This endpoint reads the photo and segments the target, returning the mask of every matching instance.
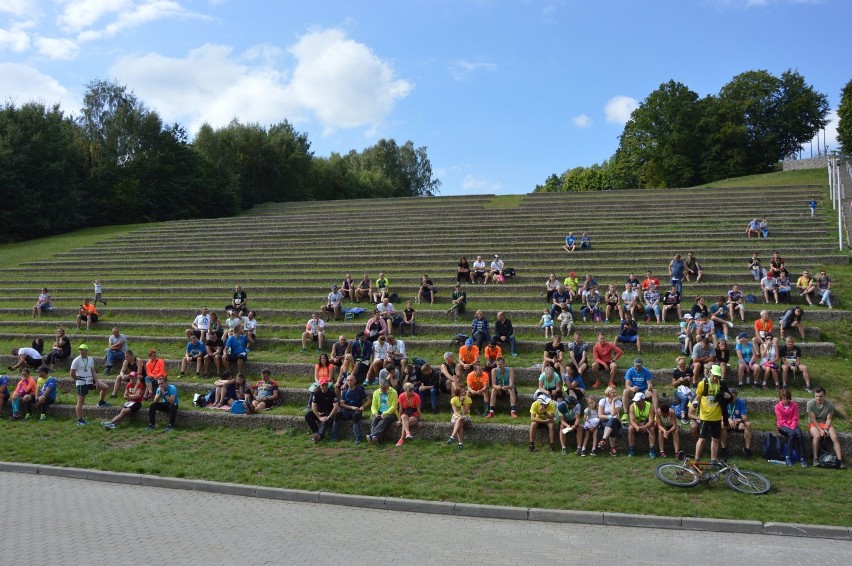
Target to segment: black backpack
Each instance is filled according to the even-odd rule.
[[[786,443],[784,439],[781,435],[777,435],[770,433],[766,433],[764,436],[762,452],[763,458],[768,461],[782,461],[785,459],[786,451]]]
[[[513,277],[516,276],[516,271],[515,269],[510,267],[511,268],[505,268],[503,272],[503,275],[507,278]]]
[[[820,466],[824,468],[836,469],[840,467],[840,462],[835,453],[833,448],[833,444],[830,439],[823,439],[819,447],[819,454],[817,459]]]

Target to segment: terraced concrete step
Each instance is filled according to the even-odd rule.
[[[411,357],[416,356],[418,348],[433,350],[450,347],[452,335],[442,339],[406,336],[402,339],[406,345],[406,350]],[[139,344],[144,345],[143,350],[158,344],[179,344],[183,347],[187,342],[176,337],[154,336],[133,336],[127,338],[131,348],[139,348]],[[833,356],[836,351],[836,344],[829,342],[815,342],[809,341],[799,345],[806,356]],[[670,341],[660,341],[642,340],[642,350],[646,352],[672,352],[675,356],[680,350],[680,346],[673,336]],[[260,343],[257,349],[263,349],[264,344],[279,345],[295,349],[301,346],[301,339],[287,338],[265,337],[261,335]],[[516,346],[517,351],[521,353],[536,352],[543,352],[545,342],[529,341],[518,339]],[[73,344],[79,344],[83,340],[90,340],[86,335],[69,334]],[[0,340],[12,340],[19,339],[21,335],[14,333],[0,333]],[[635,345],[629,344],[620,344],[621,349],[627,353],[632,353],[636,351]],[[326,350],[330,349],[335,336],[329,335],[326,346]],[[100,350],[92,348],[93,355]],[[102,346],[106,349],[106,340]]]
[[[109,314],[101,319],[104,324],[112,324],[106,320],[120,321],[122,315],[143,316],[154,318],[161,317],[180,318],[191,322],[199,312],[197,308],[166,308],[144,307],[129,308],[123,307],[110,307],[107,312]],[[809,323],[816,321],[834,322],[852,319],[852,311],[811,307],[807,307],[805,320]],[[277,316],[302,317],[309,318],[314,309],[276,309],[256,308],[255,310],[260,321]],[[525,318],[529,320],[539,319],[543,309],[501,309],[511,320]],[[76,318],[77,307],[59,307],[42,315],[42,320],[51,320],[55,318],[66,320],[71,317]],[[445,311],[439,309],[430,310],[421,309],[417,311],[419,317],[424,313],[434,313],[440,318],[446,318]],[[22,314],[22,308],[1,307],[0,314]],[[755,320],[759,313],[759,309],[745,311],[747,320]],[[780,314],[780,310],[766,309],[771,311],[774,321]],[[494,311],[486,311],[486,316],[491,317]],[[367,317],[363,315],[360,319],[366,324]],[[23,312],[32,311],[30,307]]]
[[[450,337],[458,333],[466,333],[470,327],[469,317],[464,317],[454,323],[437,323],[431,322],[417,323],[416,334],[425,337],[443,336]],[[147,329],[171,329],[175,337],[181,337],[192,321],[188,319],[183,322],[150,322],[128,321],[115,322],[125,334],[136,334]],[[608,323],[577,323],[572,330],[579,330],[590,339],[602,331],[610,340],[618,331],[618,320]],[[342,333],[351,337],[365,328],[366,319],[356,322],[333,321],[326,322],[326,334],[333,338]],[[640,322],[640,337],[649,336],[672,338],[677,335],[678,327],[674,322],[660,325]],[[272,323],[260,320],[258,328],[261,337],[302,328],[305,322],[285,323]],[[529,324],[512,321],[516,336],[526,339],[543,339],[541,328],[536,324]],[[45,321],[37,319],[20,321],[0,321],[0,329],[21,326],[43,329],[47,326]],[[105,322],[92,330],[85,336],[102,336],[105,341],[110,333],[111,326]],[[749,323],[736,324],[730,330],[730,335],[735,336],[741,332],[753,333],[753,326]],[[68,329],[76,327],[76,320],[51,320],[50,327],[62,326]],[[813,341],[820,337],[821,331],[819,327],[806,326],[806,336]],[[432,317],[423,317],[427,320],[433,319],[446,320],[439,313]],[[796,332],[793,337],[798,340],[799,336]],[[8,332],[0,336],[12,335]]]

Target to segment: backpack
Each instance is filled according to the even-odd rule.
[[[418,357],[414,357],[412,361],[415,367],[421,367],[427,363],[429,363],[424,358]]]
[[[752,294],[747,294],[749,295],[746,295],[745,299],[747,303],[757,303],[757,298],[756,296]]]
[[[836,469],[840,467],[840,462],[834,452],[832,442],[828,439],[824,439],[820,444],[819,449],[818,462],[821,467],[826,468]]]
[[[202,408],[207,405],[207,401],[206,396],[198,393],[195,393],[193,400],[193,405]]]
[[[230,412],[234,414],[245,414],[246,412],[245,404],[244,400],[235,400],[231,405]]]
[[[389,298],[389,302],[394,303],[400,302],[399,301],[399,297],[398,293],[392,293]]]
[[[786,443],[784,439],[781,435],[777,435],[770,433],[765,433],[763,441],[762,454],[764,459],[768,461],[784,461],[786,453]]]
[[[468,338],[469,337],[465,334],[458,333],[455,337],[451,342],[451,347],[454,346],[463,346]]]
[[[516,276],[516,270],[513,268],[505,268],[503,272],[503,275],[507,278],[513,277]]]

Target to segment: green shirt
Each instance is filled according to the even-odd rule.
[[[806,405],[806,411],[809,413],[814,413],[817,423],[825,423],[829,415],[833,415],[835,409],[831,401],[825,400],[821,408],[816,402],[816,399],[810,399]]]

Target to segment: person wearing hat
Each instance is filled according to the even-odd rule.
[[[536,397],[531,406],[530,410],[529,451],[534,453],[535,449],[535,440],[536,430],[540,428],[548,428],[548,433],[551,452],[555,452],[556,428],[555,418],[556,408],[550,397],[545,394],[541,394]]]
[[[321,380],[319,386],[312,392],[310,402],[310,410],[305,414],[305,419],[313,435],[313,442],[317,443],[321,441],[334,422],[335,415],[339,408],[339,401],[334,389],[327,380]]]
[[[628,457],[636,456],[635,443],[637,433],[640,434],[647,433],[649,444],[649,457],[652,459],[656,458],[655,441],[656,443],[656,411],[651,404],[646,401],[646,395],[642,392],[637,392],[633,397],[629,410],[628,443]]]
[[[622,404],[625,409],[629,409],[630,404],[637,393],[643,393],[645,398],[650,398],[655,410],[657,406],[657,393],[653,385],[653,375],[648,369],[643,366],[643,360],[638,357],[634,359],[633,366],[628,369],[625,374],[625,387],[622,398]]]
[[[463,346],[461,346],[458,352],[458,361],[456,369],[456,376],[465,376],[472,370],[474,365],[479,363],[480,351],[471,338],[467,338]]]
[[[576,454],[580,455],[583,436],[583,429],[580,422],[580,416],[582,412],[582,408],[575,397],[568,396],[555,405],[555,414],[556,424],[559,430],[559,436],[562,455],[567,454],[568,450],[567,445],[567,439],[569,434],[575,430],[576,442]]]
[[[88,348],[87,344],[79,344],[78,349],[80,354],[71,362],[71,378],[75,380],[77,399],[75,410],[77,418],[77,426],[88,425],[87,421],[83,417],[83,406],[87,395],[93,389],[98,390],[100,395],[98,406],[109,406],[109,404],[104,400],[109,388],[106,383],[98,380],[94,359],[88,355]]]
[[[697,384],[695,401],[699,407],[699,422],[698,439],[695,446],[695,460],[700,460],[706,439],[710,441],[710,447],[711,463],[718,460],[722,431],[723,407],[726,402],[720,381],[722,369],[718,366],[711,366],[709,379],[706,377]]]
[[[454,287],[454,290],[451,296],[451,307],[447,310],[448,314],[454,317],[464,313],[466,309],[466,291],[464,291],[460,283],[457,282]]]
[[[135,414],[142,406],[145,390],[145,386],[138,372],[133,371],[129,375],[130,379],[126,386],[124,394],[124,403],[118,414],[111,421],[105,421],[101,423],[104,428],[108,430],[115,429],[117,425],[128,416]]]

